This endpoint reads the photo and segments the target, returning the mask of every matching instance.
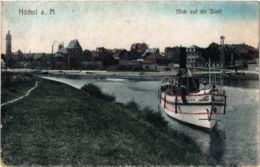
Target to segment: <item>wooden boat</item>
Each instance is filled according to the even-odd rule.
[[[164,78],[161,83],[159,91],[159,109],[164,112],[170,117],[183,122],[200,127],[204,128],[209,129],[213,128],[218,120],[217,117],[225,114],[226,106],[226,98],[225,91],[217,89],[215,84],[210,85],[204,84],[204,88],[200,89],[200,83],[199,78],[192,75],[189,71],[186,66],[186,53],[182,48],[181,52],[181,56],[185,59],[181,60],[179,73],[175,76]]]

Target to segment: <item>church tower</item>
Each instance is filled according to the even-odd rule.
[[[12,45],[11,47],[12,42],[10,41],[12,41],[10,32],[8,29],[8,32],[6,36],[6,55],[8,55],[12,54],[12,48],[11,50]]]

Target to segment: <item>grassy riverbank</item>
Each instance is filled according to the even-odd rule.
[[[1,95],[1,102],[3,103],[10,100],[14,99],[23,95],[31,88],[33,87],[35,83],[35,79],[29,74],[19,74],[13,75],[13,74],[9,72],[5,72],[4,75],[1,76],[1,88],[2,86]]]
[[[198,146],[188,137],[169,129],[166,123],[159,114],[152,113],[149,108],[140,109],[136,103],[130,102],[126,105],[114,102],[113,99],[99,98],[98,96],[88,95],[83,91],[58,82],[29,77],[29,79],[38,80],[40,85],[26,98],[13,104],[2,107],[2,122],[3,126],[2,131],[2,158],[5,164],[12,165],[73,165],[77,166],[84,165],[156,165],[186,165],[191,164],[198,165],[202,165],[206,163],[206,157],[201,152]],[[2,77],[6,74],[2,72]],[[2,90],[7,89],[2,86]]]

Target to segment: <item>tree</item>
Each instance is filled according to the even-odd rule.
[[[91,61],[92,57],[91,51],[89,50],[84,50],[82,57],[83,58],[80,60],[84,60]]]
[[[212,62],[219,62],[220,60],[220,51],[219,49],[220,47],[221,46],[216,43],[212,43],[205,49],[204,50],[202,56],[204,59],[208,61],[209,59],[210,58]]]

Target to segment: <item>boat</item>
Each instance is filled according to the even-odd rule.
[[[179,70],[177,75],[164,78],[161,83],[158,94],[159,102],[159,110],[164,112],[168,116],[174,119],[188,124],[193,126],[211,130],[215,126],[219,116],[224,115],[226,111],[226,103],[227,97],[225,93],[225,90],[221,90],[216,87],[216,83],[211,84],[204,81],[203,86],[200,82],[200,79],[192,74],[186,66],[186,49],[182,47],[180,49],[180,59]]]

